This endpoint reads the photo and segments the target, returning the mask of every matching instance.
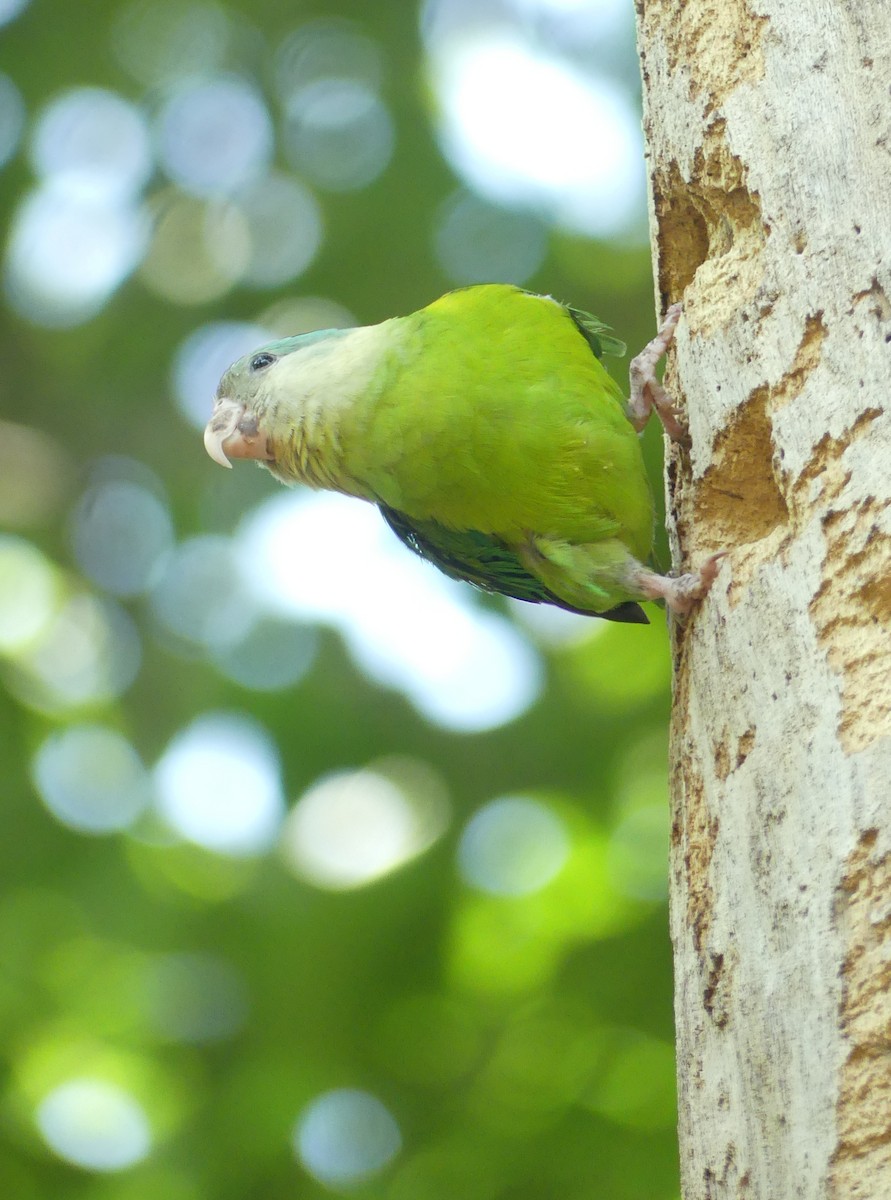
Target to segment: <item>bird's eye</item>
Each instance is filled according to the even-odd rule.
[[[249,368],[253,371],[259,371],[271,365],[275,360],[275,356],[268,352],[261,352],[252,357]]]

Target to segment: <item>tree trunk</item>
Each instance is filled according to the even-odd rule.
[[[676,665],[673,735],[672,933],[675,953],[681,1160],[684,1199],[891,1198],[891,426],[891,10],[886,0],[638,0],[655,269],[660,309],[681,298],[685,307],[666,381],[688,413],[691,450],[672,451],[666,475],[675,564],[697,564],[713,549],[729,550],[711,595],[675,637]]]

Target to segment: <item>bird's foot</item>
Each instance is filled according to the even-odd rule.
[[[721,561],[726,555],[727,551],[719,551],[708,558],[699,570],[676,577],[662,576],[642,568],[636,575],[634,582],[645,599],[663,599],[670,610],[679,615],[686,615],[708,594],[717,575]]]
[[[682,303],[676,303],[669,308],[660,326],[657,334],[630,363],[629,372],[631,395],[626,410],[630,420],[639,433],[643,430],[651,413],[655,409],[668,436],[674,441],[684,444],[689,444],[689,435],[685,424],[655,374],[656,366],[671,344],[682,312]]]

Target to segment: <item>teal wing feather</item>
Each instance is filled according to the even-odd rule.
[[[596,317],[579,309],[566,305],[567,310],[575,324],[590,346],[595,356],[600,359],[606,354],[618,357],[624,356],[626,352],[626,347],[625,343],[613,336],[611,328],[603,323]]]
[[[633,602],[625,602],[606,612],[596,613],[575,608],[559,598],[540,581],[527,571],[515,553],[490,535],[474,530],[451,530],[433,521],[414,521],[394,509],[380,503],[379,508],[388,525],[405,545],[453,579],[469,582],[482,589],[532,603],[548,603],[570,611],[615,621],[633,623],[648,623],[648,619],[640,606]]]

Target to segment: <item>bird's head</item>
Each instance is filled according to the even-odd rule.
[[[214,402],[213,412],[204,434],[204,445],[211,458],[222,466],[230,467],[232,458],[253,459],[274,468],[280,446],[288,431],[303,421],[308,406],[324,387],[340,340],[350,334],[351,330],[329,329],[282,339],[266,344],[235,362],[223,375]]]

